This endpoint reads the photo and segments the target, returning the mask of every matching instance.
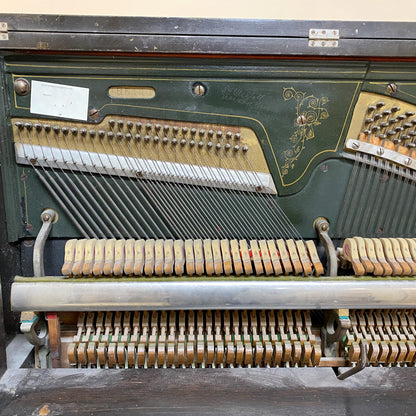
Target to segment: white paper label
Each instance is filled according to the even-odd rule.
[[[89,89],[87,88],[37,81],[31,81],[31,94],[30,113],[53,116],[81,120],[86,121],[88,113]]]

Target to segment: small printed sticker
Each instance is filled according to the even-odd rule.
[[[34,114],[39,114],[86,121],[88,115],[89,89],[81,87],[37,81],[33,80],[31,83],[31,95],[30,112]]]

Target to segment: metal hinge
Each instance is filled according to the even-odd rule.
[[[8,24],[5,22],[0,22],[0,40],[7,40],[9,39],[8,34]]]
[[[339,35],[339,29],[309,29],[309,47],[338,47]]]

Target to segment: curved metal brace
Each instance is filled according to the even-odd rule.
[[[21,322],[20,329],[30,343],[35,346],[38,347],[45,345],[47,338],[48,331],[46,322],[33,312],[24,312],[21,316]]]
[[[40,277],[44,276],[44,263],[43,258],[44,248],[45,244],[50,232],[52,225],[57,217],[57,213],[51,209],[45,209],[41,215],[41,219],[43,223],[38,235],[35,241],[33,252],[33,268],[35,277]]]
[[[329,227],[329,223],[327,219],[323,217],[319,217],[314,221],[314,226],[325,249],[327,256],[327,276],[337,276],[338,262],[336,251],[335,247],[331,239],[328,234]]]
[[[367,348],[368,346],[366,342],[361,342],[360,345],[360,355],[356,366],[353,367],[343,373],[338,372],[337,377],[339,380],[343,380],[361,371],[366,367],[368,363],[367,354]]]

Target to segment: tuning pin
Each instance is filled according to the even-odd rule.
[[[411,117],[415,115],[415,112],[411,111],[406,111],[405,113],[406,117]]]
[[[382,112],[382,116],[385,117],[389,115],[391,115],[392,111],[391,113],[391,110],[385,110]]]
[[[124,121],[120,119],[120,120],[117,121],[117,124],[120,129],[122,129],[124,125]]]
[[[190,133],[192,136],[196,136],[195,135],[197,131],[197,129],[196,128],[192,128],[190,131]]]
[[[31,122],[28,122],[24,124],[24,126],[27,130],[31,130],[33,126]]]
[[[99,130],[98,135],[100,138],[104,138],[105,136],[105,131],[101,130]]]
[[[203,141],[199,141],[198,146],[200,148],[202,148],[204,146],[204,142]]]
[[[124,136],[123,133],[119,132],[116,134],[117,139],[119,140],[123,139]]]
[[[162,139],[162,142],[165,146],[167,144],[169,140],[167,139],[169,138],[165,137]]]
[[[127,124],[128,129],[132,129],[133,127],[133,122],[131,121],[127,121],[126,126]]]
[[[80,132],[81,136],[84,136],[85,137],[87,133],[87,130],[84,128],[82,128],[81,130],[80,128]]]
[[[132,137],[132,134],[130,133],[126,133],[125,135],[125,139],[128,141],[130,141]]]
[[[140,132],[142,128],[142,124],[141,122],[137,122],[136,125],[136,129],[139,133]]]
[[[377,108],[380,108],[385,106],[385,103],[383,102],[378,102],[376,105]]]
[[[223,133],[221,132],[223,131],[217,131],[216,136],[218,137],[216,138],[221,138]]]
[[[24,126],[23,122],[19,121],[17,121],[16,123],[15,121],[15,126],[20,130],[22,130]]]
[[[369,107],[368,105],[367,112],[370,113],[376,110],[376,106],[372,105],[370,105]]]
[[[188,128],[186,127],[182,127],[182,133],[185,134],[188,132]]]
[[[114,137],[114,133],[112,132],[108,132],[107,134],[107,138],[110,140],[112,140]]]
[[[234,139],[238,141],[241,139],[241,134],[240,133],[236,133],[234,136]]]
[[[115,123],[115,120],[114,119],[110,119],[109,121],[109,125],[112,127],[114,127]]]
[[[164,132],[167,133],[168,133],[170,128],[169,125],[165,125],[163,128]]]
[[[210,129],[208,132],[208,136],[210,137],[213,137],[214,133],[214,131]]]
[[[50,124],[47,124],[43,125],[43,127],[46,132],[50,132],[51,128],[51,125]]]
[[[42,130],[42,125],[40,123],[36,123],[35,122],[34,127],[38,132]]]
[[[207,146],[209,149],[213,147],[213,143],[211,141],[207,143]]]
[[[395,113],[399,111],[400,111],[400,107],[396,106],[394,106],[390,109],[391,113]]]
[[[73,136],[74,134],[74,136],[78,134],[78,129],[76,127],[72,127],[74,128],[71,128],[71,132]]]
[[[176,135],[179,131],[179,127],[175,126],[173,127],[173,131]]]
[[[195,145],[195,140],[191,140],[189,143],[190,147],[194,147]]]
[[[217,143],[215,147],[216,147],[216,150],[220,150],[221,148],[221,144],[219,143]]]
[[[96,135],[96,131],[92,129],[91,131],[90,129],[88,133],[91,138],[94,138]]]
[[[378,113],[374,115],[373,118],[375,121],[376,121],[382,118],[382,115],[379,113]]]
[[[149,135],[145,135],[144,140],[147,144],[150,140],[151,139]]]
[[[161,129],[161,125],[160,124],[156,124],[155,126],[155,130],[158,131],[162,130]]]
[[[200,129],[199,132],[199,134],[201,137],[205,135],[205,130],[204,129]]]
[[[159,141],[159,137],[157,136],[156,135],[153,139],[154,143],[158,143]]]
[[[174,145],[175,146],[178,142],[179,141],[175,138],[173,138],[171,142],[173,146]]]
[[[61,128],[62,133],[65,135],[67,135],[69,132],[69,128],[65,126]],[[54,129],[56,132],[55,128]]]

